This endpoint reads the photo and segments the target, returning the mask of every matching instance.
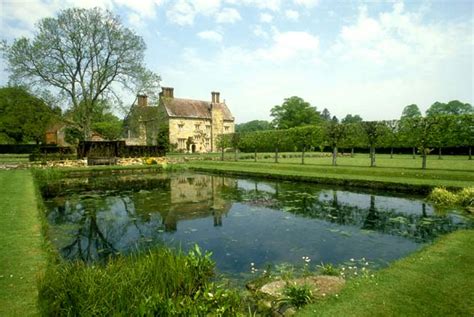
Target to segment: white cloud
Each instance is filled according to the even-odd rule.
[[[288,32],[276,33],[273,37],[274,42],[271,47],[264,49],[260,49],[256,52],[264,59],[272,61],[280,61],[292,59],[297,57],[300,58],[308,58],[316,61],[319,49],[319,38],[306,32],[295,32],[292,31]]]
[[[197,35],[202,39],[203,39],[215,42],[221,42],[223,38],[221,34],[219,32],[212,30],[206,30],[208,31],[203,31],[198,33]]]
[[[467,25],[445,24],[423,24],[420,16],[414,13],[405,12],[403,3],[394,3],[392,11],[382,13],[375,17],[369,17],[365,6],[360,7],[356,22],[350,25],[343,26],[333,50],[345,60],[356,60],[389,65],[395,65],[409,67],[423,67],[428,69],[441,60],[451,58],[463,52],[467,52],[473,48],[467,43],[472,43],[472,33]]]
[[[156,11],[157,7],[163,4],[164,0],[142,0],[138,1],[134,0],[113,0],[116,5],[124,6],[132,11],[137,16],[141,18],[154,18],[156,15]],[[96,0],[87,0],[92,3]]]
[[[295,21],[297,21],[299,19],[299,15],[298,11],[292,10],[286,10],[285,12],[285,16],[289,19]]]
[[[268,32],[264,31],[261,25],[256,25],[253,30],[254,35],[257,35],[255,36],[263,38],[265,39],[269,38]]]
[[[266,13],[262,13],[261,15],[260,13],[260,22],[265,23],[271,23],[273,20],[273,16],[270,14]]]
[[[310,8],[317,6],[319,4],[319,0],[293,0],[295,4],[300,5],[305,7]]]
[[[226,0],[226,4],[227,3],[235,5],[241,5],[253,7],[264,10],[265,9],[272,11],[279,11],[281,7],[281,0]]]
[[[216,22],[219,23],[234,23],[242,19],[239,13],[236,9],[232,8],[224,8],[224,9],[216,14]]]
[[[190,25],[194,25],[194,20],[197,15],[201,15],[208,16],[215,14],[219,9],[221,4],[221,0],[179,0],[174,2],[170,9],[166,12],[166,16],[171,23],[176,24],[181,26]]]

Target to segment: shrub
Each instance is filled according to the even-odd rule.
[[[469,187],[462,189],[457,195],[457,203],[462,206],[465,207],[474,207],[474,187]]]
[[[456,195],[444,188],[434,188],[430,194],[429,193],[428,199],[436,204],[443,205],[452,205],[457,203],[457,199]]]

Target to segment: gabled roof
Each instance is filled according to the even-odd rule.
[[[177,98],[167,98],[165,97],[160,100],[166,110],[169,117],[192,118],[211,119],[211,103],[206,101],[196,100]],[[230,111],[225,103],[212,103],[213,107],[217,108],[221,108],[223,112],[223,116],[224,120],[229,121],[233,121],[234,119]]]

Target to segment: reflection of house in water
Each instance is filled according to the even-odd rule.
[[[188,175],[184,174],[175,176],[169,179],[169,191],[165,192],[163,197],[151,197],[157,193],[137,193],[133,199],[135,206],[135,210],[146,217],[147,215],[155,212],[159,212],[162,218],[165,231],[176,231],[178,222],[180,221],[201,218],[213,217],[214,226],[222,226],[222,216],[228,213],[231,203],[223,198],[221,192],[226,188],[235,187],[236,180],[222,177],[206,175]]]

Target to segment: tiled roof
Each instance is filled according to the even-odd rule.
[[[195,100],[178,98],[163,98],[161,101],[170,117],[197,118],[207,119],[211,119],[211,113],[210,111],[211,103],[206,101]],[[234,119],[230,111],[227,106],[223,103],[213,104],[213,107],[218,107],[222,109],[224,117],[224,120],[233,121]]]

